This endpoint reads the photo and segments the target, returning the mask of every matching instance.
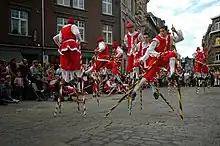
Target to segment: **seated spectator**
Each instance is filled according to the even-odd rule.
[[[4,78],[0,78],[0,105],[7,105],[7,102],[4,101],[4,97],[5,83],[5,79]]]
[[[0,85],[0,89],[1,87],[0,92],[1,90],[0,99],[2,101],[0,101],[3,105],[9,103],[18,103],[19,101],[20,100],[16,100],[12,98],[11,99],[11,94],[12,86],[11,86],[9,81],[12,79],[10,79],[11,77],[9,75],[7,76],[6,77],[7,80],[6,80],[3,78],[1,78]]]

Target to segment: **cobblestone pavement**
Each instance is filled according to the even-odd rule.
[[[135,145],[140,146],[220,146],[220,94],[219,88],[212,88],[207,92],[200,91],[199,95],[195,95],[195,88],[182,88],[183,96],[184,119],[182,122],[177,114],[178,112],[177,95],[168,96],[166,87],[161,90],[170,103],[174,106],[176,110],[175,112],[171,112],[167,105],[164,103],[162,99],[156,100],[153,98],[149,89],[144,91],[143,110],[140,110],[139,99],[134,104],[133,111],[131,116],[128,115],[127,103],[125,100],[108,118],[104,118],[105,114],[112,105],[115,104],[122,95],[114,95],[109,97],[103,96],[100,100],[100,106],[97,105],[96,100],[91,99],[87,101],[87,117],[83,117],[81,112],[77,112],[76,103],[64,102],[63,105],[63,113],[54,118],[53,115],[55,104],[54,102],[22,102],[18,104],[4,106],[0,106],[0,145],[3,146],[100,146],[131,146]]]

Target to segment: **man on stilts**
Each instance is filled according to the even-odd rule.
[[[53,37],[53,39],[55,42],[59,47],[58,51],[60,54],[60,64],[62,77],[64,80],[64,81],[68,83],[75,78],[76,74],[79,78],[79,75],[81,67],[81,50],[79,49],[79,45],[81,40],[81,36],[78,27],[74,24],[74,20],[71,16],[68,20],[68,22],[66,26],[65,24],[61,30],[60,30],[59,34]]]
[[[202,74],[201,74],[203,79],[206,79],[208,75],[208,70],[209,72],[208,68],[208,64],[207,66],[206,61],[208,57],[208,49],[207,48],[203,48],[203,51],[202,52],[204,56],[204,62],[203,62],[201,70]]]
[[[134,54],[135,48],[138,42],[140,41],[141,37],[141,33],[137,32],[139,31],[134,31],[134,25],[130,22],[129,22],[126,27],[128,30],[128,31],[124,38],[124,43],[128,49],[127,52],[127,58],[128,56],[127,60],[127,62],[128,60],[126,69],[129,74],[129,77],[132,78],[133,78],[133,74],[134,62]]]
[[[58,51],[60,55],[60,64],[62,80],[60,84],[61,84],[58,94],[59,97],[58,98],[57,106],[55,110],[54,116],[56,116],[57,110],[59,109],[61,113],[61,109],[62,89],[62,85],[63,87],[65,83],[69,83],[71,81],[80,77],[81,65],[81,52],[79,44],[80,46],[81,36],[78,27],[74,24],[74,20],[71,16],[68,20],[67,24],[63,26],[59,33],[55,36],[53,38],[54,41],[59,47]],[[78,83],[78,89],[80,89],[80,83]]]
[[[198,88],[200,85],[201,80],[200,82],[200,80],[202,76],[201,71],[202,73],[202,68],[204,60],[204,56],[199,47],[197,47],[196,51],[197,52],[193,54],[193,55],[195,59],[194,68],[194,78],[196,78],[196,83]]]
[[[171,45],[172,45],[172,41],[175,41],[176,43],[181,41],[184,39],[181,30],[177,31],[173,28],[172,27],[173,31],[177,34],[177,38],[176,36],[172,37],[169,33],[168,35],[168,30],[167,26],[162,26],[160,29],[160,33],[153,39],[147,51],[144,56],[140,58],[140,61],[146,61],[148,58],[149,60],[148,66],[152,66],[152,68],[144,74],[144,76],[139,83],[139,84],[136,85],[132,93],[132,100],[134,100],[136,96],[136,92],[140,89],[145,82],[153,82],[157,74],[158,73],[159,73],[161,67],[165,67],[163,66],[167,64],[164,62],[168,62],[169,57],[166,57],[170,54],[166,51],[170,51]],[[152,92],[156,92],[154,88]]]
[[[96,43],[97,41],[97,47],[95,51],[95,55],[93,56],[97,56],[97,58],[92,66],[86,71],[85,70],[85,74],[87,74],[91,72],[95,73],[96,75],[93,74],[93,79],[94,79],[96,83],[94,83],[93,88],[93,96],[95,96],[97,91],[95,91],[99,89],[99,85],[97,80],[98,80],[97,76],[96,72],[97,73],[102,69],[106,67],[106,65],[109,61],[109,53],[108,46],[102,37],[98,37]]]

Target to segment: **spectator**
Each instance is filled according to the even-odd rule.
[[[13,81],[15,77],[16,77],[17,71],[17,65],[15,57],[13,60],[12,58],[10,62],[9,63],[9,72],[12,78]]]
[[[24,59],[20,62],[22,63],[19,63],[18,71],[21,72],[21,77],[23,78],[24,86],[24,90],[22,91],[27,91],[28,89],[29,82],[28,78],[31,73],[30,72],[29,67],[28,69],[28,64],[27,59]],[[25,99],[28,99],[28,92],[23,92],[22,96],[24,100]]]
[[[12,92],[14,88],[13,89],[11,82],[12,84],[12,80],[10,79],[12,79],[10,75],[7,75],[6,78],[4,86],[4,90],[3,91],[4,95],[4,99],[8,101],[9,102],[10,100],[10,103],[17,103],[20,101],[13,98],[12,97]]]
[[[5,78],[0,78],[0,105],[7,105],[7,103],[4,99],[4,95],[5,91],[4,93],[5,87]]]
[[[42,74],[41,70],[42,71],[39,66],[39,64],[37,60],[34,60],[31,67],[30,66],[31,77],[32,75],[31,81],[37,85],[38,89],[42,89],[41,76],[41,72]]]
[[[5,78],[7,74],[6,65],[6,61],[1,59],[0,62],[0,78]]]
[[[17,99],[22,100],[23,100],[23,96],[24,84],[24,80],[21,76],[21,72],[18,72],[18,74],[14,81],[15,86],[16,88],[15,87],[16,93],[16,95]]]

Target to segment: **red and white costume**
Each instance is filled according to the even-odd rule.
[[[204,62],[203,61],[204,65],[203,63],[201,70],[203,79],[204,78],[206,78],[208,74],[209,71],[208,66],[206,63],[206,59],[208,58],[208,49],[207,48],[203,48]]]
[[[63,79],[67,82],[71,81],[75,76],[75,72],[77,75],[78,76],[79,75],[81,67],[81,51],[79,48],[78,40],[79,42],[81,39],[80,33],[78,28],[74,23],[74,21],[72,17],[70,17],[68,21],[68,24],[63,26],[63,27],[57,35],[52,38],[59,47],[58,51],[60,55],[60,66],[62,70],[62,75]]]
[[[168,64],[168,62],[171,56],[172,55],[168,52],[166,51],[170,51],[170,50],[172,43],[173,40],[177,43],[183,40],[184,40],[183,36],[181,31],[179,30],[177,33],[177,37],[172,37],[172,36],[168,34],[166,38],[163,38],[163,37],[159,35],[154,38],[151,43],[147,51],[144,56],[140,58],[140,60],[145,61],[148,59],[149,59],[148,66],[152,66],[152,67],[151,70],[147,71],[144,75],[144,78],[149,81],[154,81],[155,77],[156,77],[157,73],[159,73],[161,67],[163,67]],[[165,56],[160,56],[161,53],[163,53],[166,52],[164,55]],[[153,66],[151,65],[155,62],[156,60],[156,62]],[[157,58],[158,57],[160,58]]]
[[[97,40],[98,46],[96,50],[95,51],[95,56],[97,56],[97,58],[93,65],[92,66],[92,67],[87,70],[86,73],[89,73],[90,71],[95,72],[99,72],[102,68],[106,66],[106,65],[109,61],[109,54],[108,45],[105,43],[103,38],[101,37],[100,36]]]
[[[141,35],[138,31],[132,31],[134,32],[129,32],[125,35],[124,39],[124,43],[128,49],[127,54],[128,57],[127,62],[128,60],[127,65],[127,70],[128,72],[132,72],[133,71],[134,63],[134,48],[135,48],[134,44],[139,42]],[[134,27],[132,23],[128,23],[127,26],[128,30],[130,28],[133,28]]]
[[[197,47],[196,53],[193,54],[193,55],[195,59],[194,68],[194,77],[199,77],[200,79],[201,76],[202,68],[204,61],[205,57],[204,59],[204,54],[201,52],[199,47]]]
[[[120,46],[118,46],[117,42],[113,42],[112,45],[113,50],[112,57],[111,61],[106,64],[106,68],[111,70],[112,74],[114,75],[118,75],[119,73],[119,67],[121,66],[123,54],[123,51]]]

